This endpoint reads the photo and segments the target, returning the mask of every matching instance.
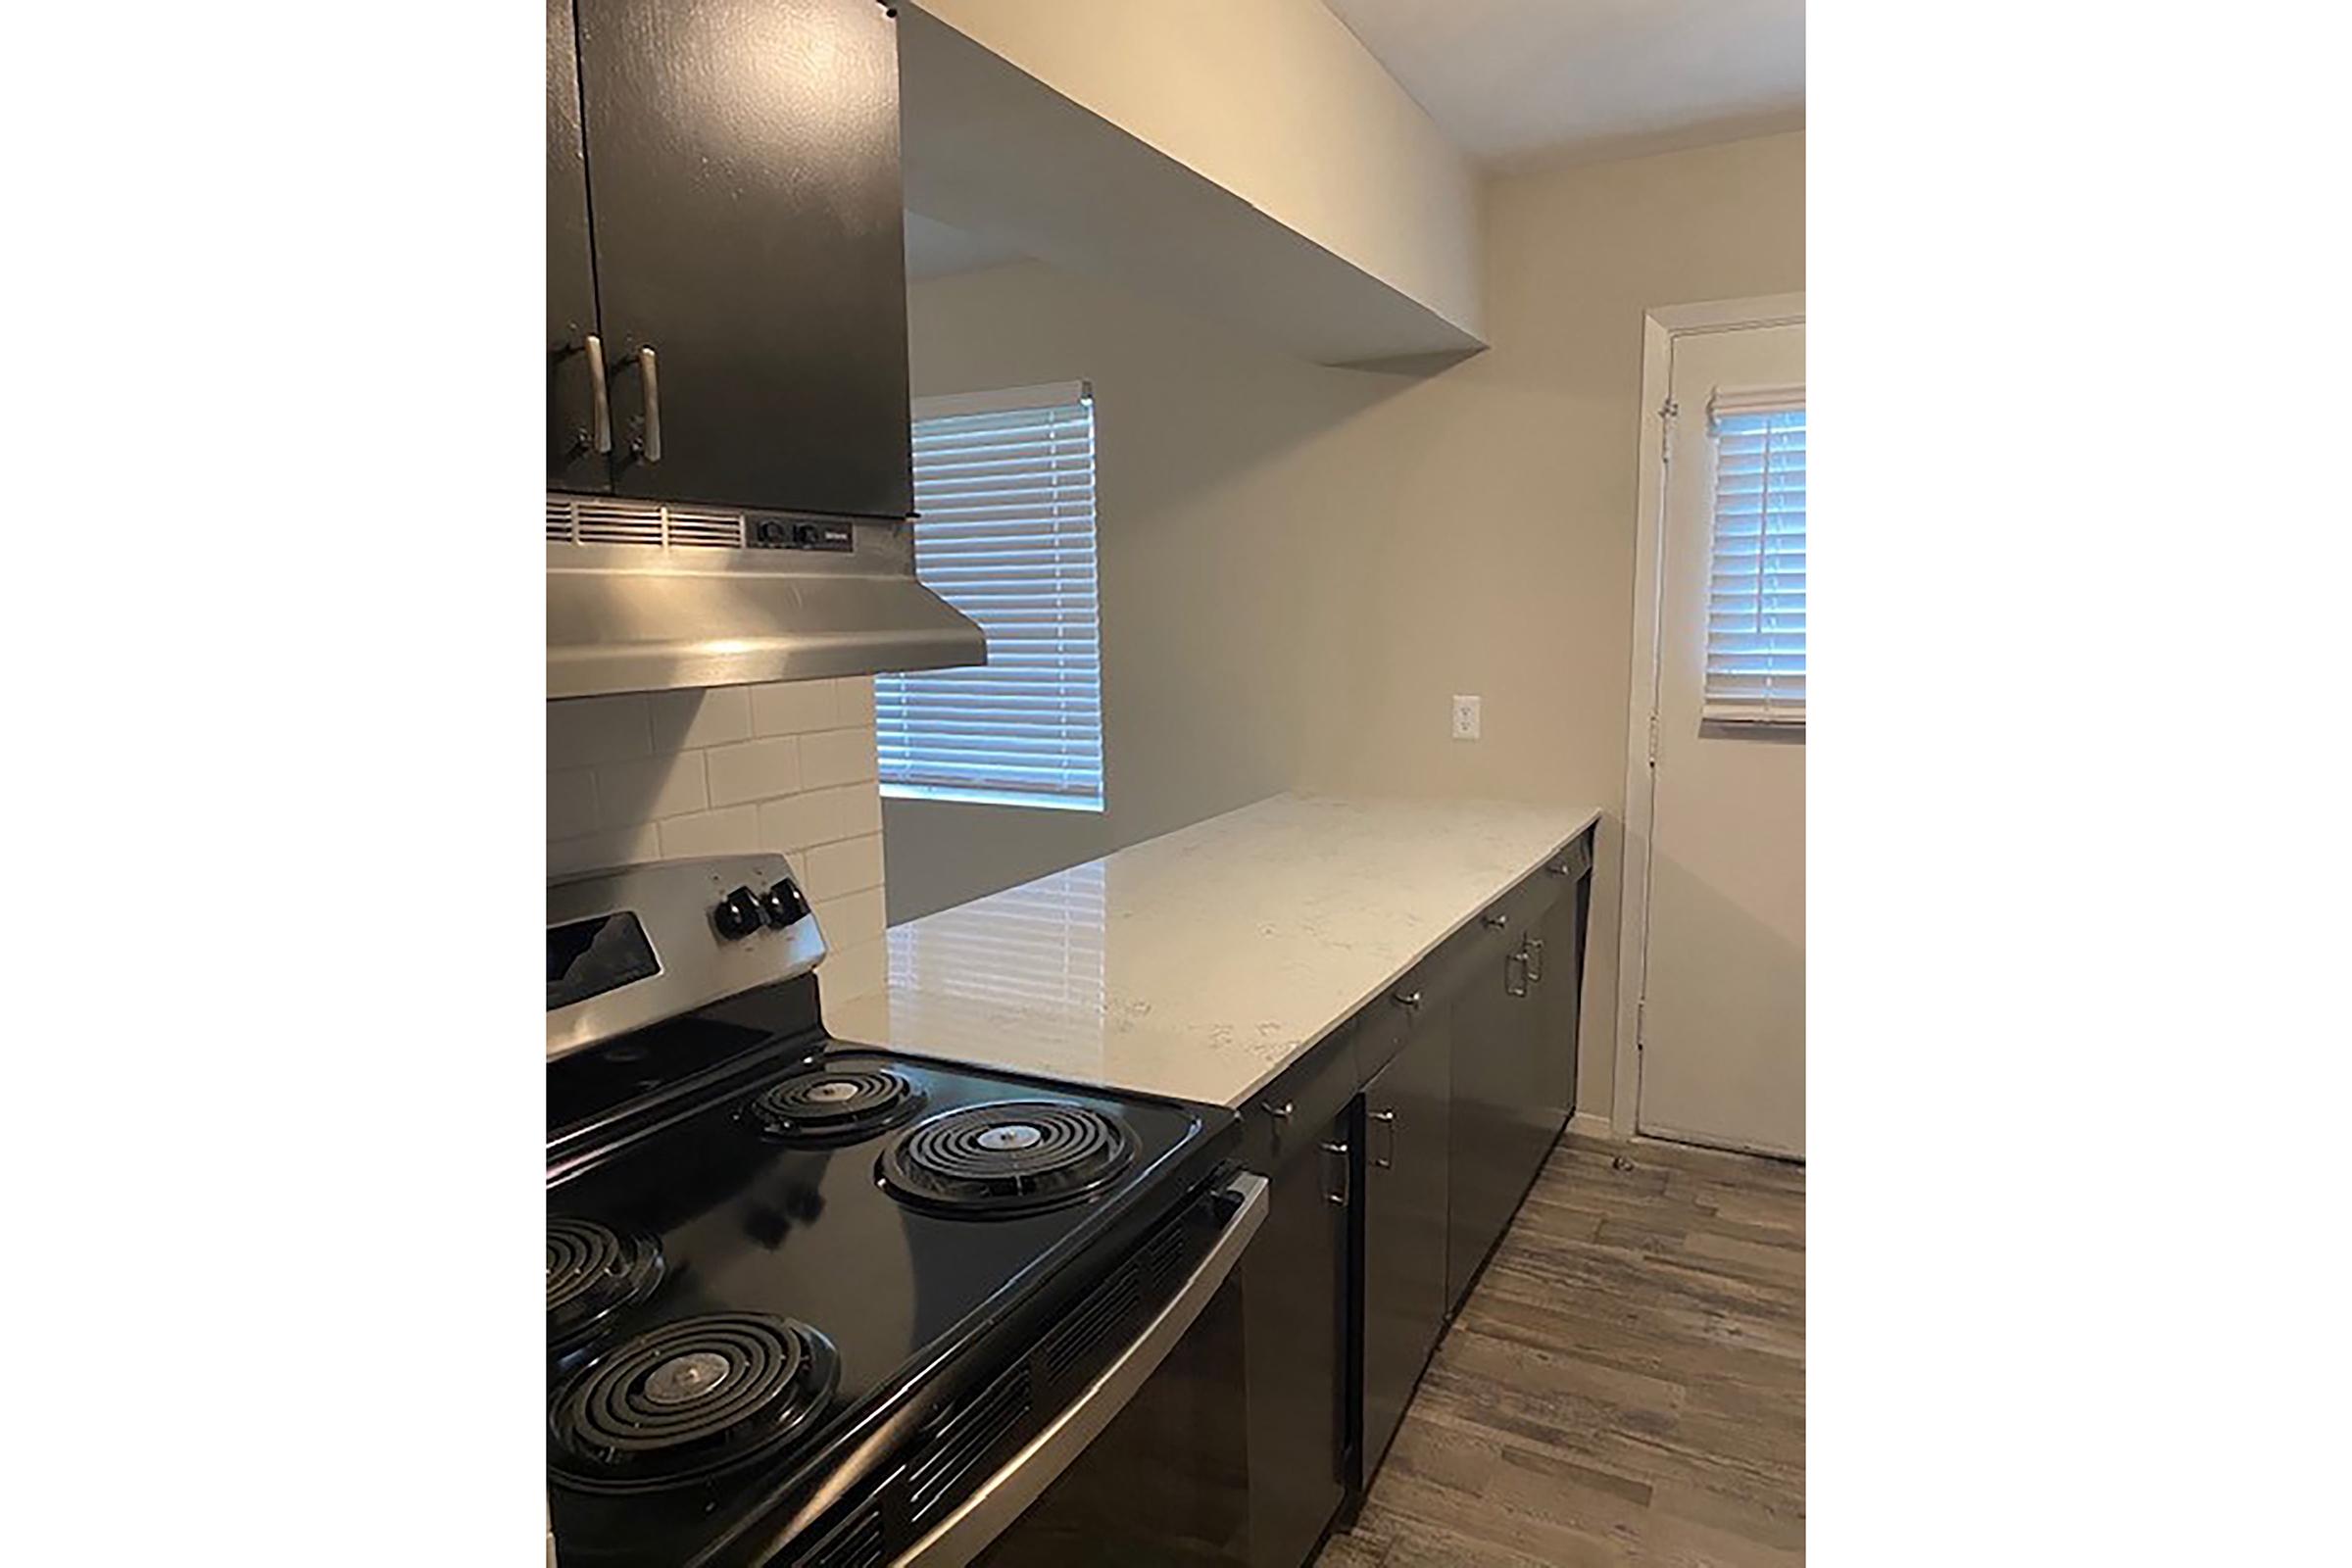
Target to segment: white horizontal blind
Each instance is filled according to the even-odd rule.
[[[989,647],[985,666],[877,676],[876,697],[880,779],[887,795],[988,801],[1096,810],[1103,808],[1092,402],[1081,385],[1040,390],[1059,400],[1026,402],[1018,396],[942,400],[953,411],[927,417],[918,403],[913,434],[915,572],[924,583],[981,626]]]
[[[1777,389],[1773,394],[1719,394],[1710,409],[1715,440],[1715,475],[1702,717],[1716,721],[1802,725],[1805,713],[1806,570],[1806,417],[1801,389]]]

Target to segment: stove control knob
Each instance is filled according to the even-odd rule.
[[[772,885],[760,898],[760,906],[769,924],[779,929],[787,928],[809,913],[809,905],[795,883],[788,877]]]
[[[714,907],[711,914],[712,924],[722,937],[731,941],[748,937],[760,928],[761,921],[761,906],[752,889],[747,886],[734,889]]]

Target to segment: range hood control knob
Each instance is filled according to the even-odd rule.
[[[779,929],[788,927],[808,914],[809,906],[803,893],[789,877],[771,886],[760,898],[760,906],[769,924]]]
[[[713,926],[723,938],[732,941],[747,937],[759,929],[761,923],[761,906],[752,889],[747,886],[734,889],[713,908],[711,916]]]

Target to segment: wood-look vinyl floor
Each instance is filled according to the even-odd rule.
[[[1318,1568],[1527,1568],[1534,1564],[1685,1568],[1771,1568],[1802,1562],[1804,1538],[1804,1170],[1791,1164],[1657,1144],[1615,1145],[1571,1135],[1558,1146],[1429,1367],[1352,1532],[1330,1539]]]

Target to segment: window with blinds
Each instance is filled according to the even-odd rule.
[[[1103,802],[1093,405],[1083,382],[917,401],[913,430],[916,576],[985,631],[989,658],[984,666],[876,676],[876,716],[883,794],[1101,811]]]
[[[1806,418],[1802,388],[1778,388],[1747,392],[1718,391],[1709,407],[1716,455],[1702,718],[1721,722],[1803,725],[1805,712],[1806,614]]]

